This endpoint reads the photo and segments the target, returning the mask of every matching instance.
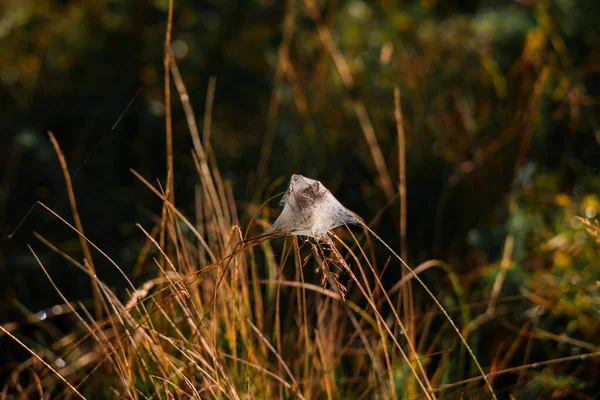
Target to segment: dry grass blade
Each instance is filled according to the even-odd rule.
[[[39,204],[57,218],[67,226],[74,231],[88,243],[94,248],[112,264],[120,273],[125,279],[133,291],[136,290],[133,284],[125,272],[116,264],[117,263],[98,247],[81,232],[77,228],[73,226],[69,223],[63,218],[43,203],[39,202],[37,203]],[[95,277],[95,273],[93,276]]]
[[[170,73],[170,67],[172,55],[170,50],[171,44],[171,35],[173,15],[173,0],[169,0],[168,5],[168,10],[167,23],[165,35],[164,54],[163,64],[164,66],[164,80],[165,102],[165,118],[167,166],[167,191],[170,195],[169,199],[172,203],[174,200],[173,175],[173,145],[172,132],[171,109]]]
[[[280,84],[285,74],[287,60],[289,56],[289,48],[292,40],[296,13],[295,11],[296,5],[294,0],[286,0],[286,8],[283,25],[283,37],[278,50],[278,60],[275,73],[273,89],[271,95],[267,120],[268,126],[261,147],[259,160],[257,170],[257,176],[261,177],[266,174],[268,163],[270,157],[275,130],[277,115],[279,110],[280,96]]]
[[[380,146],[373,126],[368,115],[365,105],[361,102],[356,102],[355,107],[355,111],[367,143],[376,169],[379,176],[379,183],[383,190],[388,201],[394,197],[394,191],[392,181]]]
[[[406,153],[405,136],[401,106],[400,90],[397,86],[394,90],[394,111],[398,140],[399,184],[400,210],[400,243],[401,257],[406,260],[408,259],[407,244],[407,230],[406,226],[407,214],[407,199],[406,176]],[[408,282],[407,288],[402,293],[402,297],[398,296],[397,308],[399,308],[401,298],[405,317],[408,322],[408,339],[415,342],[414,301],[412,289],[412,283]],[[406,270],[402,268],[402,279],[409,275]]]
[[[56,139],[50,130],[48,134],[59,160],[67,188],[67,192],[71,208],[75,226],[79,232],[84,233],[83,228],[77,207],[71,179],[65,158]],[[87,266],[91,276],[95,276],[95,269],[90,249],[87,242],[80,235],[78,238],[85,258],[87,261]],[[96,314],[97,319],[101,318],[103,307],[107,306],[103,303],[102,305],[103,299],[97,284],[92,279],[92,286],[94,293],[94,298]]]
[[[210,257],[213,263],[217,263],[217,258],[208,244],[204,238],[187,218],[171,203],[167,201],[166,203],[171,209],[185,224],[195,235],[195,236],[200,242]],[[133,174],[159,197],[164,201],[166,201],[166,197],[137,172],[133,170],[130,170]]]
[[[111,343],[105,333],[92,318],[88,318],[91,322],[92,326],[78,313],[74,306],[70,303],[56,284],[33,249],[29,246],[31,252],[50,283],[61,298],[84,327],[86,331],[96,342],[105,356],[113,356],[108,358],[117,373],[122,377],[127,376],[126,371],[121,369],[122,364],[117,351]],[[86,271],[85,267],[79,266],[82,270]],[[116,327],[112,326],[116,335]],[[85,312],[85,307],[80,308]]]
[[[477,376],[450,384],[442,385],[434,390],[437,392],[478,381],[487,377],[493,377],[505,374],[519,372],[524,370],[531,369],[554,364],[578,360],[587,360],[585,359],[600,357],[600,352],[595,352],[586,354],[571,356],[550,360],[542,361],[505,369],[498,371],[491,372],[485,376]]]
[[[473,351],[456,325],[443,306],[427,286],[414,271],[393,249],[370,228],[366,225],[363,225],[365,229],[375,237],[383,246],[387,248],[394,257],[399,260],[404,267],[408,269],[408,270],[432,299],[456,332],[474,362],[482,377],[489,389],[493,398],[497,399],[496,395],[487,375],[483,370]]]
[[[368,286],[366,275],[357,257],[346,244],[334,235],[338,242],[342,244],[353,258],[358,266],[366,286],[368,294],[363,294],[371,306],[374,312],[381,324],[386,330],[398,348],[400,352],[410,369],[412,374],[428,399],[434,399],[433,389],[423,366],[411,340],[408,340],[409,349],[413,358],[416,362],[422,377],[420,377],[412,365],[412,360],[410,360],[396,340],[395,336],[379,312],[373,300],[374,296],[371,290]],[[401,320],[397,314],[390,299],[387,295],[373,267],[369,261],[360,244],[359,248],[364,258],[368,264],[378,285],[390,306],[396,321],[400,327],[404,335],[408,334]],[[360,284],[345,262],[344,266],[360,288]],[[358,244],[357,238],[353,235],[355,242]],[[337,254],[341,259],[341,256],[338,252]]]
[[[283,378],[276,374],[259,365],[228,354],[222,354],[223,357],[232,359],[243,364],[251,367],[273,378],[279,382],[291,391],[295,392],[297,389]],[[300,395],[302,394],[296,393],[300,399],[306,399]]]
[[[42,363],[57,376],[61,380],[81,399],[85,399],[85,397],[66,379],[57,371],[49,364],[36,353],[3,327],[0,325],[0,330],[16,342],[34,357]]]
[[[365,106],[363,102],[353,100],[355,113],[360,124],[369,147],[374,164],[379,177],[379,182],[385,194],[388,201],[394,197],[394,187],[382,152],[376,136],[375,131],[369,117]],[[347,62],[343,54],[338,48],[333,39],[329,28],[320,21],[316,2],[313,0],[304,0],[309,15],[317,27],[317,31],[323,44],[332,57],[335,66],[343,82],[346,89],[353,89],[355,85],[353,77]]]
[[[272,345],[265,337],[255,325],[247,318],[247,322],[254,331],[259,337],[261,340],[269,349],[275,356],[280,364],[282,366],[293,383],[291,390],[301,399],[305,400],[300,391],[300,387],[297,381],[294,377],[291,371],[285,362],[282,357]]]

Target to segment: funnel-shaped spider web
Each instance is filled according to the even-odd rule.
[[[281,236],[295,235],[311,237],[318,241],[322,240],[329,231],[342,225],[355,224],[361,225],[360,221],[338,201],[328,189],[320,182],[294,173],[291,179],[286,193],[279,204],[284,207],[282,212],[272,226],[269,233],[283,235]]]
[[[309,237],[315,239],[316,243],[311,243],[313,252],[321,262],[320,269],[323,273],[320,283],[324,286],[328,279],[335,282],[343,298],[346,289],[338,280],[338,274],[329,270],[329,264],[333,264],[339,268],[340,265],[348,267],[335,246],[329,234],[332,229],[349,224],[362,225],[362,222],[343,206],[321,182],[294,173],[291,178],[287,191],[280,203],[283,207],[282,212],[273,224],[268,233],[279,236],[288,236],[292,235]],[[330,255],[326,256],[326,250],[330,250]],[[308,256],[303,263],[307,264]]]

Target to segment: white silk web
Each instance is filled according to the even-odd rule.
[[[340,226],[351,224],[362,225],[361,221],[343,206],[321,182],[294,173],[291,178],[287,191],[280,203],[284,208],[282,212],[273,224],[269,232],[273,234],[307,236],[320,241],[328,231]]]

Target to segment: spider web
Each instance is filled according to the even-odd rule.
[[[320,241],[328,231],[343,225],[352,224],[362,225],[361,221],[342,205],[321,182],[294,173],[291,178],[287,191],[280,203],[283,208],[282,212],[273,224],[268,233],[286,236],[293,235],[311,237]]]

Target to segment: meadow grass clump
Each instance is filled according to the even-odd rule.
[[[87,236],[80,218],[67,163],[57,140],[49,135],[63,172],[73,221],[40,202],[40,207],[72,232],[84,256],[79,260],[38,233],[30,253],[62,301],[50,309],[29,315],[23,323],[38,326],[52,337],[23,335],[20,322],[0,325],[0,335],[26,350],[27,358],[9,371],[9,378],[1,388],[0,398],[121,398],[142,399],[207,398],[230,399],[452,399],[562,397],[593,391],[596,365],[588,361],[600,355],[600,348],[595,342],[599,278],[593,263],[597,248],[583,245],[585,239],[564,233],[565,226],[548,228],[546,215],[532,215],[513,193],[508,200],[512,229],[502,241],[501,258],[466,272],[443,260],[431,259],[413,267],[407,263],[406,152],[399,88],[395,89],[391,109],[396,123],[399,183],[398,189],[385,161],[364,101],[352,98],[348,108],[362,129],[374,167],[374,180],[389,204],[401,201],[392,223],[399,227],[400,254],[375,232],[374,225],[345,208],[321,182],[295,173],[281,199],[282,210],[274,219],[269,188],[260,192],[256,199],[241,206],[230,183],[221,176],[211,144],[212,105],[216,89],[214,78],[209,83],[203,127],[201,132],[185,84],[169,48],[172,11],[170,3],[164,58],[165,82],[166,180],[155,182],[132,169],[141,190],[151,192],[162,204],[148,225],[129,221],[142,245],[134,265],[121,266]],[[186,118],[192,143],[195,213],[186,209],[175,192],[171,108],[171,80]],[[37,251],[40,242],[91,282],[90,302],[73,301],[57,284]],[[352,71],[313,2],[306,2],[307,16],[314,22],[324,49],[348,93],[356,89]],[[533,220],[539,223],[543,243],[538,250],[555,268],[530,267],[532,271],[514,268],[523,253],[518,228]],[[487,156],[460,164],[444,190],[438,213],[442,222],[446,197],[467,173],[477,169]],[[541,70],[526,108],[535,115],[549,70]],[[118,272],[127,286],[123,291],[106,284],[100,262]],[[272,134],[263,144],[258,170],[264,172],[271,149]],[[598,223],[579,219],[596,242],[600,234]],[[528,121],[521,149],[527,149],[533,122]],[[65,333],[53,325],[59,317],[72,327]],[[287,51],[282,44],[281,67],[290,69]],[[505,142],[492,142],[487,155],[495,153]],[[299,105],[303,93],[295,88],[294,95]],[[574,210],[566,210],[565,220],[573,220]],[[524,163],[521,150],[515,171]],[[571,200],[560,199],[566,209]]]
[[[40,240],[91,279],[95,293],[93,310],[81,304],[73,304],[55,284],[32,247],[31,252],[63,301],[78,329],[53,343],[44,355],[20,341],[33,355],[30,361],[14,371],[2,394],[15,390],[23,395],[62,396],[117,395],[129,398],[341,398],[400,398],[420,396],[430,399],[438,397],[435,389],[448,365],[448,358],[438,358],[433,350],[438,344],[417,333],[437,319],[431,315],[419,321],[403,321],[379,277],[383,269],[372,256],[375,244],[369,239],[374,232],[350,213],[323,187],[336,206],[321,209],[342,216],[321,215],[310,223],[295,220],[305,229],[320,225],[314,238],[288,237],[284,221],[251,237],[242,231],[232,193],[221,179],[208,143],[202,143],[193,122],[189,127],[195,144],[194,158],[199,179],[198,195],[202,197],[203,210],[192,223],[171,201],[172,186],[153,185],[134,170],[141,183],[163,201],[163,210],[154,227],[136,226],[146,243],[133,270],[154,270],[156,275],[134,283],[112,259],[87,238],[77,217],[77,209],[66,163],[56,140],[51,136],[65,176],[75,222],[74,226],[46,206],[40,205],[73,231],[87,251],[83,262],[77,261],[38,235]],[[129,289],[126,297],[112,291],[94,269],[92,257],[103,257],[125,277]],[[173,74],[186,112],[192,111],[180,76]],[[360,237],[343,227],[335,234],[331,228],[357,222],[366,229]],[[268,221],[257,215],[248,231],[253,234],[259,226],[269,226]],[[301,214],[316,200],[305,195],[306,203]],[[289,191],[286,202],[299,193]],[[2,328],[4,333],[18,340],[9,330]],[[455,322],[443,311],[453,327]],[[333,221],[321,224],[323,217]],[[311,272],[316,268],[321,278]],[[406,324],[415,325],[410,332]],[[310,283],[316,277],[319,285]]]

